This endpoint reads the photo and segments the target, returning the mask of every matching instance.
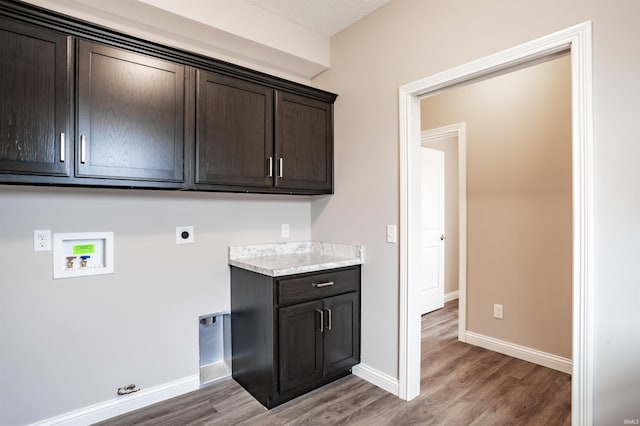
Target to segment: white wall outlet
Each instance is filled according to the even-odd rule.
[[[290,234],[290,228],[289,224],[282,224],[281,227],[281,237],[284,238],[289,238]]]
[[[386,228],[386,242],[389,243],[397,243],[397,229],[396,225],[387,225]]]
[[[194,243],[195,238],[194,227],[192,226],[177,226],[176,229],[176,244],[183,244]]]
[[[34,252],[51,251],[52,249],[52,234],[51,230],[34,230],[33,233]]]
[[[503,305],[499,304],[494,304],[494,318],[501,319],[503,319]]]

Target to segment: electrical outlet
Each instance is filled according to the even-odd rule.
[[[193,226],[177,226],[176,229],[176,244],[183,244],[194,243],[194,239],[195,235]]]
[[[503,319],[503,305],[499,304],[494,304],[494,318],[501,319]]]
[[[281,229],[281,237],[284,238],[289,238],[290,234],[290,228],[289,224],[282,224]]]
[[[34,252],[51,251],[52,249],[52,234],[51,230],[34,230],[33,233]]]

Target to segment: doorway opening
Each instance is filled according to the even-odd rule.
[[[466,123],[460,122],[455,124],[448,125],[421,131],[421,145],[423,149],[434,149],[443,153],[443,170],[438,172],[444,182],[441,183],[443,194],[442,200],[435,205],[428,206],[427,199],[434,197],[423,190],[421,202],[422,221],[433,221],[434,215],[442,215],[443,219],[437,219],[442,229],[434,234],[435,242],[443,245],[441,249],[444,259],[438,267],[441,289],[436,293],[431,291],[432,300],[424,301],[421,310],[422,315],[446,303],[460,297],[460,293],[466,290],[466,211]],[[421,167],[422,183],[423,189],[425,185],[424,179],[429,179],[426,167],[430,167],[423,163]],[[462,317],[457,323],[465,324],[465,308],[461,307],[460,312]],[[459,336],[464,336],[464,330],[459,327]],[[429,208],[437,208],[437,213],[429,212]],[[462,293],[461,304],[466,301]],[[427,269],[427,262],[422,265]]]
[[[587,22],[424,79],[403,86],[399,89],[400,155],[400,313],[399,352],[399,396],[407,401],[420,394],[420,320],[414,287],[410,283],[419,276],[419,238],[410,231],[419,221],[419,197],[413,196],[419,187],[419,171],[417,151],[420,147],[420,98],[447,88],[538,61],[566,51],[571,52],[572,102],[572,222],[573,226],[572,283],[572,424],[591,424],[593,420],[593,287],[593,137],[592,50],[591,23]]]

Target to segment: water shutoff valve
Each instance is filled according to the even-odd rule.
[[[74,267],[74,261],[76,258],[76,256],[68,256],[67,258],[66,256],[67,264],[66,262],[67,269],[73,269]]]
[[[80,267],[84,268],[87,267],[88,261],[91,257],[92,256],[86,255],[82,255],[84,256],[80,256],[81,261],[80,263]]]

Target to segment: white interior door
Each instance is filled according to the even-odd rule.
[[[444,183],[444,152],[424,147],[421,147],[421,186],[422,190],[421,225],[421,239],[420,256],[422,269],[422,282],[420,287],[421,309],[421,315],[440,308],[444,307],[444,257],[445,253],[444,246],[445,242],[444,229],[445,188]]]

